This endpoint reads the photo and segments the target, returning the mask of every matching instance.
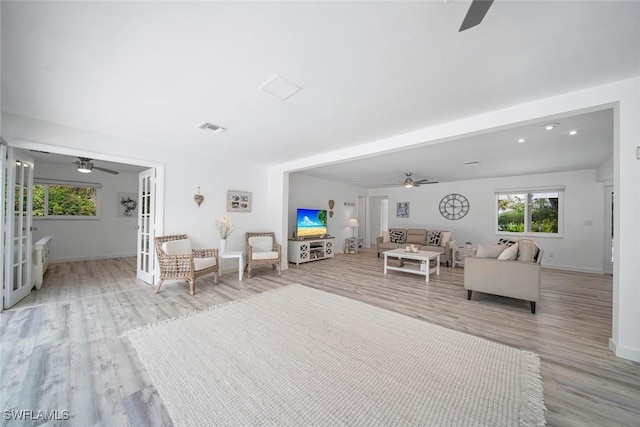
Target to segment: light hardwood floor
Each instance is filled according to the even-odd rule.
[[[43,425],[106,426],[168,426],[172,423],[154,386],[132,347],[121,334],[130,329],[293,283],[299,283],[516,347],[533,351],[540,355],[548,424],[556,426],[585,426],[640,425],[640,365],[614,357],[608,347],[611,326],[612,282],[608,276],[543,270],[542,296],[535,315],[530,314],[528,302],[475,293],[469,302],[463,287],[463,268],[445,268],[427,284],[422,276],[391,272],[386,277],[382,272],[382,262],[373,252],[338,256],[334,259],[292,266],[279,277],[269,267],[256,269],[254,277],[238,282],[236,273],[224,273],[220,285],[214,285],[212,276],[196,280],[196,295],[190,297],[186,283],[166,282],[159,294],[153,294],[153,287],[135,279],[135,259],[126,258],[69,263],[52,264],[46,274],[43,287],[0,316],[0,410],[69,410],[70,421]],[[3,425],[39,425],[43,422],[16,424],[0,415]]]

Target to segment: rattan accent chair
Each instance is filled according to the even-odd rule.
[[[249,278],[251,277],[252,267],[263,265],[271,265],[273,269],[277,269],[278,273],[281,277],[281,245],[277,243],[274,232],[245,232],[246,246],[246,268]]]
[[[179,234],[175,235],[155,236],[155,247],[159,265],[160,276],[154,293],[158,293],[162,284],[166,280],[176,280],[183,279],[189,284],[191,296],[195,294],[195,279],[213,273],[215,277],[215,283],[219,283],[219,268],[218,249],[191,249],[191,243],[186,234]]]

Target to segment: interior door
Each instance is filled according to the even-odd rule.
[[[34,162],[25,151],[8,147],[8,156],[5,167],[6,187],[5,205],[4,210],[5,214],[4,267],[4,298],[3,305],[5,309],[11,307],[28,295],[33,287],[32,275],[32,197]]]
[[[614,242],[614,224],[613,220],[614,210],[614,193],[613,186],[605,186],[605,210],[604,233],[605,240],[604,243],[605,247],[604,254],[605,257],[604,262],[604,273],[613,275],[614,252],[613,248]]]
[[[139,194],[138,199],[139,203],[137,233],[137,277],[147,283],[154,284],[155,257],[154,244],[156,215],[155,214],[155,198],[156,189],[155,168],[153,168],[139,173]]]

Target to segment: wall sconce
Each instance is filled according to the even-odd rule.
[[[199,208],[204,199],[204,196],[200,194],[200,187],[198,187],[198,192],[195,196],[194,194],[194,198]]]

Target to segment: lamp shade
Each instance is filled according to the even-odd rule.
[[[351,227],[359,227],[359,224],[357,219],[353,218],[351,219],[349,219],[348,226]]]

